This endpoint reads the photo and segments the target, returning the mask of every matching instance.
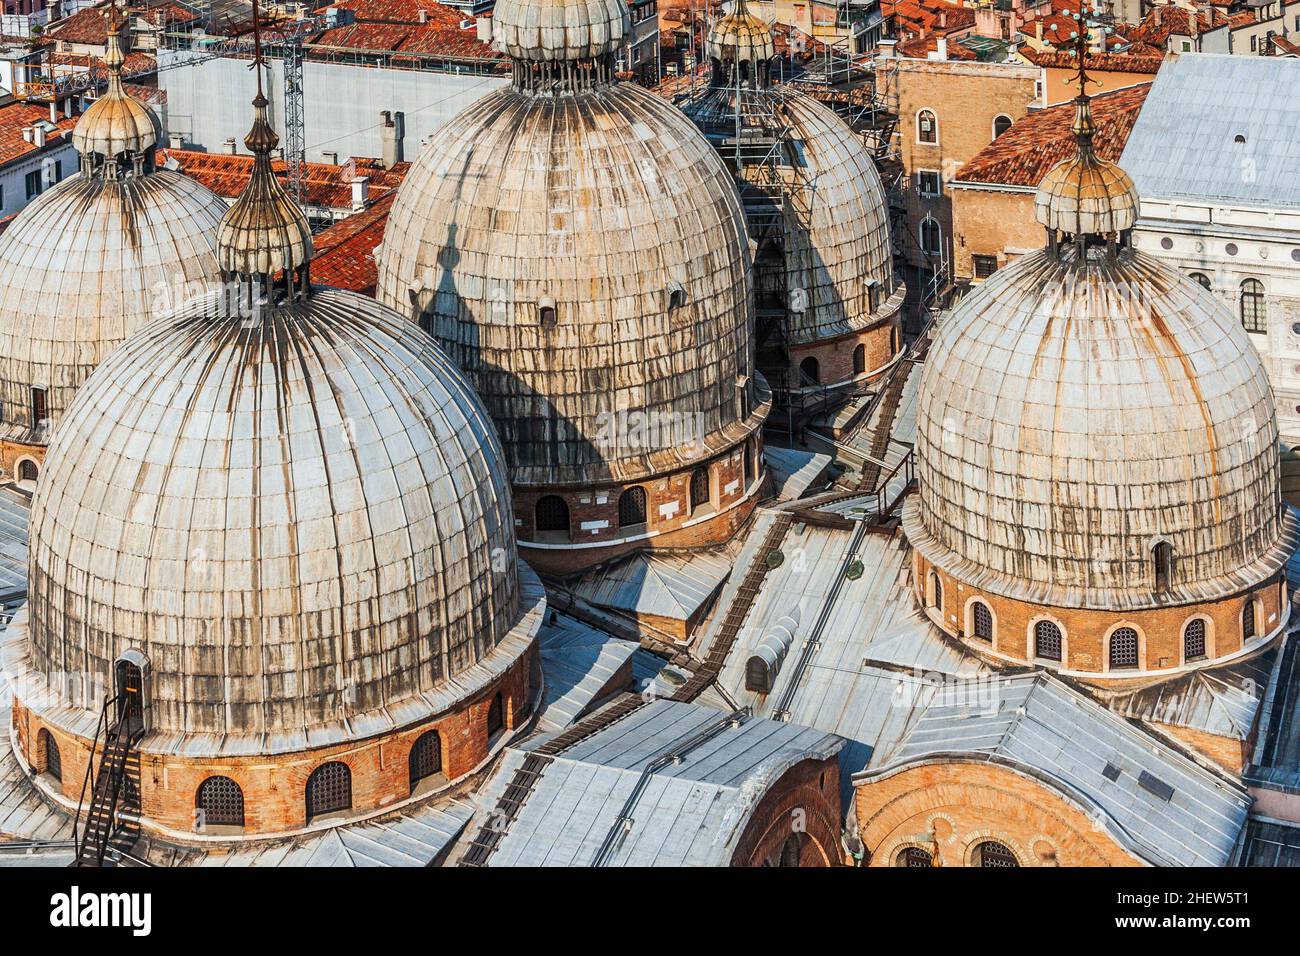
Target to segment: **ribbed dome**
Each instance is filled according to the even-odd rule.
[[[916,454],[920,494],[904,516],[909,540],[933,563],[975,587],[1044,604],[1120,609],[1224,596],[1267,579],[1283,562],[1295,529],[1282,521],[1274,398],[1258,355],[1241,327],[1212,294],[1145,254],[1093,246],[1083,266],[1071,244],[1056,258],[1046,251],[1027,255],[986,282],[945,319],[926,359],[919,391]],[[1175,573],[1169,592],[1154,594],[1150,574],[1152,548],[1159,540],[1173,544]]]
[[[497,49],[513,58],[535,61],[568,61],[591,60],[617,52],[630,30],[630,15],[624,0],[499,0],[492,12],[493,39]]]
[[[216,227],[227,206],[217,195],[181,174],[159,169],[144,175],[115,179],[81,173],[64,180],[24,208],[0,237],[0,410],[4,436],[23,438],[31,427],[31,387],[46,387],[49,419],[56,422],[90,372],[113,349],[150,318],[179,304],[217,279]]]
[[[770,26],[765,20],[750,13],[744,0],[736,0],[733,10],[714,24],[707,37],[707,52],[710,57],[724,61],[757,63],[769,60],[776,56],[774,37]]]
[[[143,329],[106,360],[78,394],[49,451],[31,515],[29,590],[31,654],[40,672],[106,674],[113,658],[134,647],[151,661],[153,721],[159,731],[223,734],[291,734],[300,746],[323,740],[312,728],[342,725],[363,733],[375,714],[416,716],[434,692],[448,685],[465,694],[455,678],[486,658],[522,615],[510,501],[499,447],[481,403],[434,342],[370,299],[330,289],[254,317],[228,312],[217,292]]]
[[[1131,229],[1137,221],[1139,198],[1133,181],[1118,164],[1100,158],[1091,147],[1096,125],[1092,119],[1088,96],[1080,96],[1076,101],[1076,115],[1072,128],[1081,145],[1075,156],[1054,165],[1040,184],[1035,200],[1036,220],[1050,230],[1072,236],[1111,236]]]
[[[122,83],[121,72],[124,56],[120,41],[120,19],[116,6],[112,7],[104,61],[108,72],[107,91],[86,110],[73,131],[73,147],[84,156],[95,154],[105,159],[112,159],[124,154],[142,154],[155,147],[159,140],[161,125],[149,108],[126,94]]]
[[[513,87],[490,94],[450,121],[417,160],[398,193],[378,258],[378,298],[420,320],[466,372],[496,420],[515,483],[547,485],[637,479],[700,459],[743,439],[753,428],[742,423],[741,387],[752,389],[750,254],[745,222],[730,175],[707,141],[677,109],[641,87],[614,83],[563,95],[537,95]],[[641,440],[624,443],[608,415],[651,415]],[[682,442],[681,426],[691,427],[703,442]]]

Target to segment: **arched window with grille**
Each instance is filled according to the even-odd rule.
[[[1260,281],[1249,277],[1241,283],[1239,300],[1241,321],[1244,328],[1249,332],[1262,333],[1267,331],[1267,320],[1264,287]]]
[[[647,497],[645,489],[640,486],[634,486],[624,490],[618,500],[618,516],[620,529],[644,525],[647,520]]]
[[[24,458],[19,465],[19,480],[26,482],[34,482],[38,479],[39,470],[38,466],[34,460],[30,458]]]
[[[1172,586],[1174,555],[1172,544],[1166,541],[1159,541],[1152,547],[1153,577],[1155,591],[1166,591]]]
[[[928,217],[921,222],[920,235],[922,252],[928,256],[935,257],[942,256],[942,236],[940,227],[937,221],[930,217]]]
[[[1211,280],[1206,274],[1199,272],[1191,272],[1188,277],[1207,290],[1211,290]]]
[[[1184,661],[1190,662],[1204,659],[1207,655],[1207,632],[1205,618],[1195,618],[1188,622],[1184,629]]]
[[[422,781],[439,775],[442,770],[442,756],[441,739],[437,730],[429,730],[418,737],[412,747],[408,759],[410,793],[414,794],[418,784]]]
[[[1111,670],[1126,669],[1136,669],[1139,665],[1139,634],[1134,628],[1126,627],[1119,627],[1111,634],[1109,652],[1109,665]]]
[[[43,755],[45,772],[62,784],[62,777],[61,754],[57,744],[47,729],[41,729],[39,736],[40,751]]]
[[[801,374],[801,381],[806,384],[820,384],[820,371],[818,359],[810,356],[802,360],[799,367]]]
[[[802,835],[798,832],[792,832],[785,841],[781,849],[779,867],[799,867],[802,849]]]
[[[916,138],[919,143],[935,146],[938,142],[938,127],[936,114],[931,109],[922,109],[917,113],[916,124]]]
[[[932,570],[929,575],[930,580],[931,602],[933,607],[941,612],[943,609],[943,596],[942,585],[939,576]]]
[[[747,489],[752,482],[754,473],[754,444],[753,439],[748,439],[745,445],[743,455],[743,466],[744,484]]]
[[[1034,641],[1035,657],[1058,662],[1062,660],[1063,636],[1059,626],[1049,620],[1039,620],[1034,626]]]
[[[487,733],[490,740],[505,729],[504,707],[503,696],[499,691],[492,699],[489,705],[486,719]]]
[[[980,640],[991,643],[993,639],[993,621],[990,609],[984,602],[977,600],[972,603],[971,609],[972,615],[972,633],[974,637]]]
[[[972,855],[972,866],[986,868],[1018,868],[1020,865],[1014,853],[1005,845],[996,841],[984,841],[977,846]]]
[[[535,508],[535,529],[539,536],[570,538],[570,518],[568,506],[564,499],[556,495],[547,495],[537,500]]]
[[[853,370],[855,375],[860,375],[866,373],[866,367],[865,344],[859,344],[854,348],[853,355]]]
[[[306,786],[306,806],[308,822],[321,815],[350,809],[352,804],[351,772],[348,766],[341,762],[331,762],[322,765],[314,770],[309,777]]]
[[[1251,639],[1256,636],[1256,603],[1253,599],[1247,601],[1242,612],[1242,636],[1243,642]]]
[[[927,868],[933,866],[933,857],[929,852],[919,847],[907,847],[900,851],[896,858],[896,866],[910,868]]]
[[[710,484],[708,468],[696,468],[691,477],[689,490],[690,502],[692,510],[708,504],[710,500]]]
[[[199,787],[196,794],[196,822],[201,826],[226,826],[243,827],[245,822],[244,809],[244,800],[241,787],[231,778],[224,776],[211,776],[204,780]]]

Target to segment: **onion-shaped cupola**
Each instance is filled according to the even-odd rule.
[[[107,90],[86,111],[73,132],[73,145],[81,156],[87,172],[113,178],[140,174],[152,170],[155,150],[160,138],[160,123],[151,110],[128,94],[123,85],[122,70],[125,59],[121,36],[123,19],[115,4],[110,7],[106,50],[104,61],[108,77]]]
[[[1281,505],[1275,400],[1265,370],[1243,327],[1213,293],[1129,244],[1139,198],[1125,171],[1095,155],[1088,97],[1076,100],[1076,154],[1050,170],[1037,193],[1036,214],[1049,233],[1046,249],[1023,256],[975,289],[943,320],[924,364],[918,395],[916,454],[917,493],[904,506],[903,525],[915,551],[914,587],[935,623],[984,653],[1053,666],[1093,679],[1146,679],[1246,654],[1267,645],[1290,617],[1283,567],[1298,541],[1296,519]]]
[[[732,10],[715,23],[709,31],[706,47],[711,66],[711,82],[715,85],[765,88],[769,84],[771,61],[777,56],[772,28],[762,17],[750,12],[746,0],[734,0]]]
[[[54,181],[13,219],[0,241],[0,439],[21,449],[18,460],[5,457],[0,468],[30,474],[75,392],[100,361],[141,325],[217,282],[216,227],[227,207],[224,201],[194,179],[154,164],[160,126],[150,110],[128,94],[123,85],[122,19],[115,5],[108,9],[107,89],[79,118],[71,138],[81,158],[79,172],[49,163],[43,169]]]

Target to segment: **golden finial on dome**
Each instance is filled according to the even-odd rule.
[[[273,173],[271,154],[280,141],[267,116],[267,101],[262,88],[262,71],[264,63],[258,2],[253,0],[254,54],[253,68],[257,77],[257,91],[253,101],[254,121],[243,142],[255,158],[248,184],[223,217],[218,230],[218,260],[224,279],[250,283],[274,301],[290,301],[308,293],[310,288],[308,270],[313,248],[310,230],[306,217]]]
[[[1082,246],[1091,238],[1122,243],[1137,220],[1138,196],[1132,180],[1117,164],[1097,157],[1093,143],[1096,127],[1086,86],[1092,81],[1085,70],[1090,41],[1090,25],[1085,8],[1083,4],[1074,15],[1077,27],[1071,38],[1074,42],[1070,55],[1078,59],[1078,68],[1074,77],[1079,87],[1072,127],[1076,142],[1076,154],[1052,168],[1040,184],[1035,202],[1036,219],[1047,228],[1053,247],[1061,235],[1069,236]]]
[[[123,18],[115,2],[108,7],[108,35],[104,62],[107,74],[107,91],[86,110],[73,131],[73,147],[86,159],[85,168],[90,175],[105,172],[109,175],[140,173],[152,165],[152,152],[159,140],[160,124],[150,109],[126,93],[121,75],[125,58],[121,40]]]

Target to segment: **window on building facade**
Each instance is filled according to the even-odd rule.
[[[431,730],[422,734],[413,745],[408,758],[409,783],[410,791],[414,794],[417,784],[421,781],[435,776],[442,772],[441,738],[437,730]]]
[[[917,142],[934,145],[938,143],[937,117],[933,111],[924,108],[917,115]]]
[[[1137,668],[1139,663],[1139,635],[1134,628],[1122,627],[1115,630],[1110,637],[1109,664],[1112,670]]]
[[[1200,617],[1187,622],[1184,632],[1184,659],[1189,662],[1204,659],[1207,653],[1206,646],[1206,621]]]
[[[942,254],[942,241],[941,232],[938,222],[932,218],[927,218],[921,222],[921,244],[922,250],[926,255],[937,257]]]
[[[1211,290],[1211,281],[1209,277],[1203,273],[1197,272],[1193,272],[1189,274],[1189,278],[1198,283],[1203,288],[1207,290]]]
[[[993,636],[993,622],[991,612],[988,606],[983,601],[975,601],[972,605],[972,633],[975,638],[988,642],[992,642]]]
[[[783,867],[799,867],[802,845],[801,833],[795,832],[789,835],[782,846],[779,865]]]
[[[39,736],[39,740],[44,757],[45,772],[61,783],[62,779],[61,754],[57,745],[48,730],[42,729]]]
[[[212,776],[204,780],[196,793],[196,809],[201,815],[199,821],[205,826],[231,826],[242,827],[245,821],[244,812],[244,800],[242,790],[233,779],[223,776]]]
[[[930,576],[931,600],[932,605],[939,611],[943,611],[943,594],[941,582],[938,576],[935,572],[931,571]]]
[[[1162,541],[1155,544],[1152,550],[1153,572],[1153,583],[1156,591],[1167,591],[1172,584],[1174,555],[1172,543]]]
[[[940,196],[942,192],[942,184],[940,172],[933,170],[917,170],[917,188],[920,195],[927,198],[935,198]]]
[[[698,468],[692,473],[689,489],[691,510],[708,504],[710,497],[710,484],[708,468]]]
[[[618,505],[619,528],[626,528],[645,524],[647,520],[647,497],[645,489],[640,486],[633,486],[623,491],[619,498]]]
[[[813,357],[808,357],[801,361],[800,366],[801,378],[804,384],[820,384],[819,364],[817,359]]]
[[[39,428],[47,418],[48,414],[46,389],[33,386],[30,391],[31,410],[31,428]]]
[[[319,815],[350,809],[352,804],[351,777],[350,770],[346,764],[339,762],[329,762],[315,769],[308,778],[306,789],[306,806],[308,822]]]
[[[917,847],[906,847],[897,855],[896,865],[900,867],[916,868],[923,867],[927,868],[933,865],[932,855],[924,849]]]
[[[996,272],[998,268],[998,263],[996,255],[973,255],[972,259],[974,275],[975,279],[986,279]]]
[[[1012,127],[1013,122],[1009,116],[1003,115],[999,115],[994,119],[993,126],[993,138],[996,139]]]
[[[1256,621],[1255,604],[1254,600],[1248,600],[1245,605],[1242,612],[1242,636],[1243,642],[1251,639],[1256,636]]]
[[[1013,852],[1002,843],[995,841],[984,841],[976,847],[972,857],[972,865],[983,868],[1016,868],[1020,865]]]
[[[535,507],[535,528],[538,533],[561,533],[567,536],[570,532],[570,519],[568,506],[562,497],[554,495],[547,495],[538,500]]]
[[[855,375],[865,374],[866,368],[865,345],[859,344],[854,348],[853,355],[853,370]]]
[[[1266,322],[1267,318],[1263,285],[1259,280],[1248,278],[1241,283],[1240,290],[1240,315],[1243,326],[1250,332],[1262,333],[1267,330]]]
[[[39,195],[40,195],[44,187],[42,171],[38,169],[26,174],[24,178],[26,197],[29,201]]]
[[[487,712],[486,723],[489,740],[505,729],[503,696],[499,691],[492,699]]]
[[[1047,660],[1061,661],[1063,640],[1062,633],[1059,627],[1052,621],[1039,620],[1034,627],[1035,657]]]

